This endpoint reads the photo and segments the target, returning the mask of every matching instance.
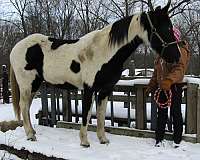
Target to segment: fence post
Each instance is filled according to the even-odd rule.
[[[134,60],[131,60],[129,63],[128,70],[129,68],[129,76],[135,76],[135,65]]]
[[[127,113],[128,115],[127,114],[128,120],[128,127],[131,127],[131,112],[130,99],[131,92],[129,91],[127,96],[128,96],[127,110],[128,111]]]
[[[63,91],[62,95],[63,94],[62,98],[63,112],[63,120],[69,122],[73,121],[72,120],[71,104],[71,100],[70,97],[71,99],[70,95],[70,91],[67,90],[63,90]]]
[[[197,103],[197,143],[200,143],[200,84],[198,90]]]
[[[3,72],[2,77],[3,77],[2,80],[2,89],[3,103],[9,103],[9,95],[10,95],[8,87],[8,74],[6,65],[2,65],[2,74]]]
[[[195,134],[197,131],[197,120],[196,122],[197,118],[197,86],[196,84],[192,84],[188,83],[187,88],[187,100],[186,105],[187,103],[186,110],[186,121],[185,119],[186,124],[186,128],[185,132],[188,134]]]
[[[60,94],[61,90],[60,92],[61,89],[56,88],[56,103],[57,107],[56,110],[57,116],[57,120],[60,121],[61,112],[60,114],[61,111],[60,108]]]
[[[142,85],[135,85],[136,91],[136,128],[139,129],[146,129],[146,103],[144,93],[144,86]]]
[[[114,112],[113,99],[113,91],[110,96],[111,100],[110,101],[110,108],[111,106],[110,110],[111,109],[110,111],[111,115],[110,113],[111,119],[111,126],[114,126]]]
[[[40,120],[39,118],[39,123],[47,126],[48,124],[49,119],[48,110],[48,104],[47,89],[47,85],[44,81],[41,86],[41,96],[42,110],[42,117],[41,115],[42,119]]]
[[[55,124],[56,126],[56,101],[55,90],[55,86],[51,86],[50,90],[51,98],[51,124],[49,124],[53,127]]]

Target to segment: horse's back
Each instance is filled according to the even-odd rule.
[[[41,34],[36,33],[31,35],[30,35],[23,39],[18,42],[13,48],[11,52],[10,57],[11,64],[13,64],[11,63],[19,58],[17,57],[21,57],[21,59],[26,55],[27,49],[37,44],[42,45],[42,43],[47,43],[48,38],[49,37]]]

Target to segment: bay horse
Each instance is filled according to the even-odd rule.
[[[59,40],[40,34],[32,34],[17,43],[12,50],[10,55],[11,71],[11,80],[13,103],[15,113],[18,120],[20,120],[22,112],[24,128],[28,139],[34,141],[36,140],[35,132],[30,121],[29,111],[32,100],[36,92],[39,88],[42,82],[45,81],[63,88],[70,89],[77,88],[83,90],[83,99],[82,122],[79,137],[80,135],[80,144],[85,147],[89,147],[90,145],[87,136],[87,128],[91,113],[91,108],[94,98],[94,93],[98,93],[97,112],[97,133],[100,143],[104,144],[109,142],[105,135],[104,126],[105,115],[108,97],[112,91],[114,86],[120,78],[123,70],[123,65],[126,60],[138,47],[142,43],[149,46],[166,61],[170,63],[175,63],[179,61],[180,53],[173,33],[171,20],[168,15],[168,10],[171,2],[170,0],[164,8],[159,7],[152,11],[148,12],[144,12],[121,19],[112,24],[107,26],[100,30],[94,31],[89,33],[77,40]]]

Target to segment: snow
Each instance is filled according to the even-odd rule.
[[[183,142],[181,147],[177,149],[171,148],[171,142],[169,141],[166,142],[166,148],[154,148],[154,139],[148,139],[122,136],[107,134],[107,136],[110,140],[111,144],[105,145],[99,144],[98,140],[94,132],[89,132],[88,134],[91,144],[91,148],[84,148],[79,145],[79,131],[71,129],[65,129],[51,128],[39,126],[35,126],[37,134],[37,142],[33,142],[27,141],[25,136],[24,131],[21,127],[18,128],[14,131],[8,131],[6,134],[0,133],[0,143],[6,143],[10,145],[14,145],[16,149],[17,148],[21,150],[22,146],[30,151],[34,151],[42,153],[48,156],[55,156],[61,158],[72,160],[100,160],[104,159],[109,160],[123,160],[121,159],[130,160],[137,160],[141,159],[156,160],[169,160],[167,159],[174,160],[180,159],[189,160],[199,160],[200,156],[199,150],[200,148],[200,144],[194,144]],[[5,136],[10,137],[5,140]]]
[[[144,69],[136,69],[133,71],[135,71],[134,75],[137,76],[142,72],[146,70]],[[149,68],[146,69],[147,72],[147,76],[152,76],[152,74],[154,70],[155,69]],[[129,69],[125,69],[122,73],[122,76],[126,76],[125,77],[129,76]]]
[[[133,86],[137,84],[141,84],[146,85],[149,83],[149,79],[145,78],[139,78],[141,79],[127,80],[119,80],[117,84],[117,85],[128,86]]]
[[[119,80],[117,84],[117,85],[128,86],[133,86],[139,84],[147,85],[148,84],[150,79],[148,78],[142,77],[144,78],[139,78],[131,80]],[[190,84],[195,84],[199,85],[200,88],[200,78],[191,77],[189,76],[185,76],[183,80],[183,82],[192,83]]]
[[[0,156],[1,160],[21,160],[21,159],[14,155],[12,155],[9,153],[2,150],[0,150]]]
[[[15,116],[12,106],[12,104],[1,104],[0,102],[0,121],[6,121],[15,120]],[[40,109],[41,111],[42,106],[41,105],[41,100],[39,99],[34,99],[31,106],[30,111],[31,117],[30,115],[31,121],[34,124],[38,124],[38,120],[35,118],[35,114],[37,114]]]
[[[189,83],[195,84],[199,85],[200,88],[200,78],[197,78],[185,76],[183,81]]]
[[[107,133],[106,134],[110,141],[110,144],[106,145],[99,144],[97,137],[95,132],[88,132],[88,137],[91,144],[91,148],[84,148],[80,146],[79,135],[79,131],[71,129],[51,128],[37,125],[37,121],[34,114],[38,112],[41,107],[40,101],[36,99],[33,102],[31,109],[31,119],[34,125],[33,126],[37,133],[37,142],[31,142],[26,140],[24,129],[20,127],[13,131],[7,131],[6,133],[0,132],[0,144],[13,145],[15,148],[20,149],[24,147],[30,151],[40,152],[41,153],[50,156],[55,156],[61,158],[72,160],[100,160],[104,159],[109,160],[158,160],[178,160],[182,159],[187,160],[200,160],[200,144],[194,144],[182,141],[181,147],[174,149],[171,141],[166,141],[165,147],[159,147],[161,148],[154,147],[155,139],[145,138],[139,138],[124,136],[114,135]],[[14,114],[11,105],[0,104],[0,121],[7,120],[14,120]],[[7,153],[5,159],[11,159],[18,160],[18,158]],[[0,157],[2,158],[6,152],[0,150]]]
[[[0,132],[0,144],[13,145],[15,148],[20,149],[24,147],[30,151],[39,152],[48,156],[53,156],[66,159],[73,160],[98,160],[102,159],[111,160],[140,160],[138,159],[149,160],[177,160],[181,159],[188,160],[200,160],[200,144],[194,144],[183,141],[181,145],[178,149],[173,149],[171,141],[166,141],[165,147],[158,148],[154,147],[155,140],[148,138],[149,139],[131,137],[114,135],[110,134],[106,134],[110,141],[110,145],[105,145],[99,144],[96,133],[92,132],[88,132],[88,137],[91,143],[91,148],[84,148],[80,146],[79,135],[79,131],[77,130],[69,129],[51,128],[37,125],[39,120],[35,119],[35,115],[41,108],[41,103],[40,99],[34,99],[33,103],[31,107],[31,120],[34,127],[37,133],[37,142],[31,142],[26,140],[24,129],[20,127],[13,131],[7,131],[6,133]],[[0,121],[7,121],[15,119],[14,117],[14,113],[12,108],[12,104],[0,104]],[[116,104],[114,101],[114,115],[123,118],[127,117],[127,108],[123,108],[123,103],[117,102]],[[136,84],[148,84],[149,79],[141,78],[142,79],[128,80],[120,80],[117,85],[125,85],[132,86]],[[4,160],[20,160],[19,158],[4,151],[0,151],[0,157]],[[185,77],[184,81],[189,83],[200,84],[200,79],[198,78]],[[151,105],[147,102],[147,119],[150,119],[150,111]],[[135,118],[135,110],[131,108],[131,118]],[[106,115],[110,117],[110,104],[109,102]],[[183,103],[182,109],[183,117],[185,114],[185,106]],[[95,114],[97,108],[93,106],[92,114]],[[81,113],[81,102],[79,102],[79,113]],[[72,111],[74,111],[74,102],[72,102]],[[121,95],[118,91],[116,94]],[[110,122],[105,124],[110,125]]]

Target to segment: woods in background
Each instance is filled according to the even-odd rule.
[[[119,19],[141,11],[145,11],[152,10],[159,5],[164,5],[168,1],[144,0],[6,0],[0,0],[0,7],[2,11],[0,14],[0,65],[5,64],[9,64],[9,55],[12,48],[19,40],[33,33],[40,33],[54,37],[64,39],[76,39],[91,31],[101,28]],[[178,26],[182,34],[182,38],[187,40],[189,42],[192,55],[191,56],[191,61],[188,72],[189,74],[200,75],[200,0],[172,0],[172,4],[169,13],[175,26]],[[137,52],[129,58],[134,60],[136,68],[153,68],[153,60],[155,55],[147,48],[140,47]]]

